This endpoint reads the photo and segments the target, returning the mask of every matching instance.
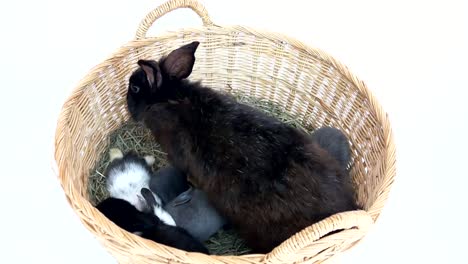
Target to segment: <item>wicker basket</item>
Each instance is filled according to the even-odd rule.
[[[63,107],[57,126],[55,144],[55,155],[60,181],[70,204],[85,225],[120,262],[143,263],[261,263],[312,263],[321,262],[355,245],[365,234],[378,217],[386,200],[395,175],[395,148],[388,118],[363,82],[357,79],[347,68],[325,53],[281,34],[259,31],[241,26],[218,26],[211,21],[204,7],[194,0],[171,0],[158,7],[146,16],[137,30],[136,39],[122,46],[114,55],[97,66],[81,81]],[[341,128],[352,141],[353,161],[352,173],[357,192],[357,201],[365,210],[336,214],[299,232],[266,255],[258,254],[238,256],[210,256],[182,251],[149,241],[120,229],[94,208],[87,198],[87,179],[98,158],[105,148],[105,144],[108,134],[128,120],[125,98],[129,76],[137,66],[136,61],[141,58],[158,58],[183,44],[195,40],[200,41],[194,70],[191,76],[191,80],[203,80],[204,85],[266,99],[279,103],[285,110],[298,118],[305,127],[315,127],[330,125]],[[155,37],[147,37],[146,32],[156,19],[173,10],[189,7],[201,17],[203,24],[202,28],[180,30]],[[328,236],[324,236],[336,229],[340,231]]]

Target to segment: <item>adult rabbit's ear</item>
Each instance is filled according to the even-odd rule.
[[[189,44],[183,46],[173,51],[166,57],[161,66],[163,70],[171,79],[175,79],[179,80],[187,78],[191,73],[195,62],[195,58],[194,54],[199,44],[200,43],[196,41]]]
[[[138,64],[142,69],[146,75],[147,81],[151,89],[149,90],[153,91],[160,87],[162,83],[162,76],[158,65],[156,62],[148,60],[140,60],[139,59]]]

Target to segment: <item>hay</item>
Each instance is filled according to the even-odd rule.
[[[129,121],[111,134],[106,144],[106,149],[102,154],[95,168],[91,171],[88,183],[88,192],[89,200],[95,205],[109,196],[106,189],[104,173],[109,163],[108,150],[111,148],[116,147],[123,151],[124,153],[131,150],[135,151],[140,155],[152,155],[156,158],[152,169],[157,170],[167,164],[166,153],[160,150],[159,145],[155,143],[150,131],[141,124]],[[211,254],[220,255],[240,255],[249,253],[250,249],[245,244],[243,240],[238,236],[234,230],[221,230],[205,243]],[[284,107],[270,101],[247,96],[242,94],[234,94],[238,101],[252,106],[268,114],[277,118],[283,122],[304,130],[310,130],[301,126],[300,121],[284,111]]]
[[[216,255],[241,255],[245,254],[250,253],[251,250],[246,245],[244,240],[239,237],[235,230],[229,229],[231,230],[221,230],[209,239],[205,244],[211,254]]]

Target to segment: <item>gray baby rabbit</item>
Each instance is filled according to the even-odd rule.
[[[175,198],[183,192],[188,190],[190,186],[184,173],[172,166],[167,166],[160,169],[151,177],[149,186],[150,190],[158,196],[161,200],[163,206]]]
[[[207,195],[201,190],[191,187],[186,191],[184,192],[164,206],[164,208],[173,218],[178,226],[183,228],[200,241],[205,241],[226,224],[226,220],[218,212],[209,201]]]
[[[332,127],[322,127],[312,132],[312,141],[316,143],[321,147],[329,152],[329,154],[333,157],[339,162],[343,169],[347,169],[346,168],[350,161],[351,152],[349,142],[345,134],[340,130],[336,128]]]
[[[200,190],[192,188],[188,183],[186,174],[171,165],[160,169],[151,177],[150,184],[150,190],[159,197],[160,197],[164,208],[172,217],[177,225],[185,229],[193,236],[200,241],[205,241],[222,227],[225,223],[224,219],[214,208],[208,200],[208,197]]]

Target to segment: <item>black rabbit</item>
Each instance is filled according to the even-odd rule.
[[[335,213],[356,209],[353,190],[348,176],[341,167],[339,162],[312,140],[309,135],[259,111],[249,106],[239,103],[232,97],[186,79],[191,73],[195,60],[194,53],[200,43],[193,42],[173,51],[158,61],[138,60],[139,68],[131,75],[127,97],[128,109],[133,119],[143,122],[152,132],[156,140],[167,153],[170,161],[177,168],[187,173],[191,182],[206,193],[210,201],[240,233],[254,252],[261,253],[269,252],[283,241],[302,229]]]
[[[140,235],[143,230],[149,229],[153,227],[159,220],[156,216],[150,213],[145,213],[140,211],[134,206],[127,201],[122,199],[110,197],[104,200],[95,207],[110,220],[114,222],[116,225],[125,230]]]
[[[152,213],[140,212],[138,209],[128,202],[122,199],[114,198],[107,198],[97,205],[96,208],[110,220],[121,228],[145,238],[165,245],[192,252],[198,252],[208,254],[207,248],[194,238],[185,230],[179,227],[168,225],[163,222]],[[153,201],[155,201],[153,195],[151,194]],[[144,196],[146,200],[149,197]]]

